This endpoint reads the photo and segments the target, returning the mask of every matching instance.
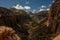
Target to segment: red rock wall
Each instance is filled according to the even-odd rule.
[[[50,11],[49,18],[51,19],[49,19],[52,32],[54,33],[57,32],[58,28],[60,24],[60,20],[59,22],[60,18],[60,0],[56,0],[52,5],[50,9]]]

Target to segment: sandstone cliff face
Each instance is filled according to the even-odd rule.
[[[51,29],[53,33],[54,33],[58,32],[58,28],[60,28],[60,20],[59,22],[60,18],[60,0],[55,0],[55,1],[52,5],[50,9],[50,15],[49,13],[50,23]],[[59,30],[59,32],[60,32],[60,31]]]
[[[21,10],[16,10],[20,12],[14,12],[11,10],[1,7],[0,8],[0,25],[12,26],[16,25],[15,26],[18,24],[22,25],[23,24],[28,22],[30,18],[29,16],[25,11]]]
[[[8,26],[12,25],[11,26],[13,25],[8,23],[10,23],[9,20],[13,22],[15,21],[12,20],[13,16],[13,12],[11,10],[1,7],[0,8],[0,25],[4,25]]]
[[[25,38],[27,40],[28,32],[27,33],[27,28],[25,28],[24,23],[27,23],[28,22],[30,17],[29,16],[29,15],[25,13],[27,12],[20,13],[20,9],[18,14],[8,9],[1,7],[0,8],[0,26],[4,26],[11,27],[19,34],[20,37],[20,34],[23,40]],[[20,27],[20,25],[21,25],[21,26]]]
[[[12,29],[12,28],[4,26],[0,26],[0,40],[21,40],[21,38],[16,34],[15,30]]]

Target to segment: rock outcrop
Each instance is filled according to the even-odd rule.
[[[57,30],[60,28],[60,0],[55,0],[55,1],[52,5],[50,9],[50,12],[49,17],[51,29],[53,33],[60,32],[60,31]]]
[[[28,32],[27,33],[27,28],[25,28],[24,23],[27,23],[28,22],[30,17],[29,18],[28,14],[25,13],[27,12],[24,12],[20,14],[19,15],[20,12],[17,13],[19,14],[17,14],[14,12],[6,8],[0,7],[0,26],[5,26],[13,28],[17,33],[17,35],[18,33],[20,37],[20,34],[23,40],[25,38],[27,40]],[[23,15],[23,13],[24,13],[24,14]]]

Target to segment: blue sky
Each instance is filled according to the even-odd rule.
[[[31,10],[38,10],[43,6],[45,6],[46,9],[50,7],[50,6],[53,2],[53,0],[0,0],[0,7],[10,8],[11,7],[18,4],[22,6],[26,6],[26,5],[31,7]]]

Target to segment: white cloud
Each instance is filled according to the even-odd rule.
[[[29,4],[29,1],[28,1],[24,4]]]
[[[46,9],[41,9],[38,11],[49,11],[51,9],[48,8]]]
[[[46,9],[41,9],[38,11],[46,11]]]
[[[12,7],[13,8],[20,9],[24,10],[24,9],[28,10],[32,8],[29,6],[24,6],[24,7],[18,4],[17,5]]]
[[[49,4],[49,6],[50,8],[52,4]]]
[[[41,11],[47,11],[51,9],[47,8],[47,6],[43,5],[42,5],[38,11],[37,12],[37,13]]]
[[[24,7],[18,4],[15,6],[13,6],[13,8],[20,9],[24,9]]]
[[[46,9],[41,9],[43,8],[39,9],[39,10],[35,12],[37,13],[41,11],[46,11]]]
[[[47,8],[47,9],[42,8],[37,11],[35,12],[37,13],[43,11],[49,11],[51,9]]]
[[[28,10],[32,8],[29,6],[23,6],[25,7],[23,8]]]
[[[51,4],[49,4],[49,8],[50,7],[53,5]],[[52,3],[56,2],[54,1],[52,1]]]
[[[41,8],[46,8],[46,6],[44,5],[42,5]]]
[[[51,8],[47,8],[47,11],[51,10],[49,9]]]
[[[38,12],[41,11],[46,11],[47,6],[43,5],[42,5],[39,10]]]
[[[36,11],[37,10],[33,10],[32,13],[35,13]]]

